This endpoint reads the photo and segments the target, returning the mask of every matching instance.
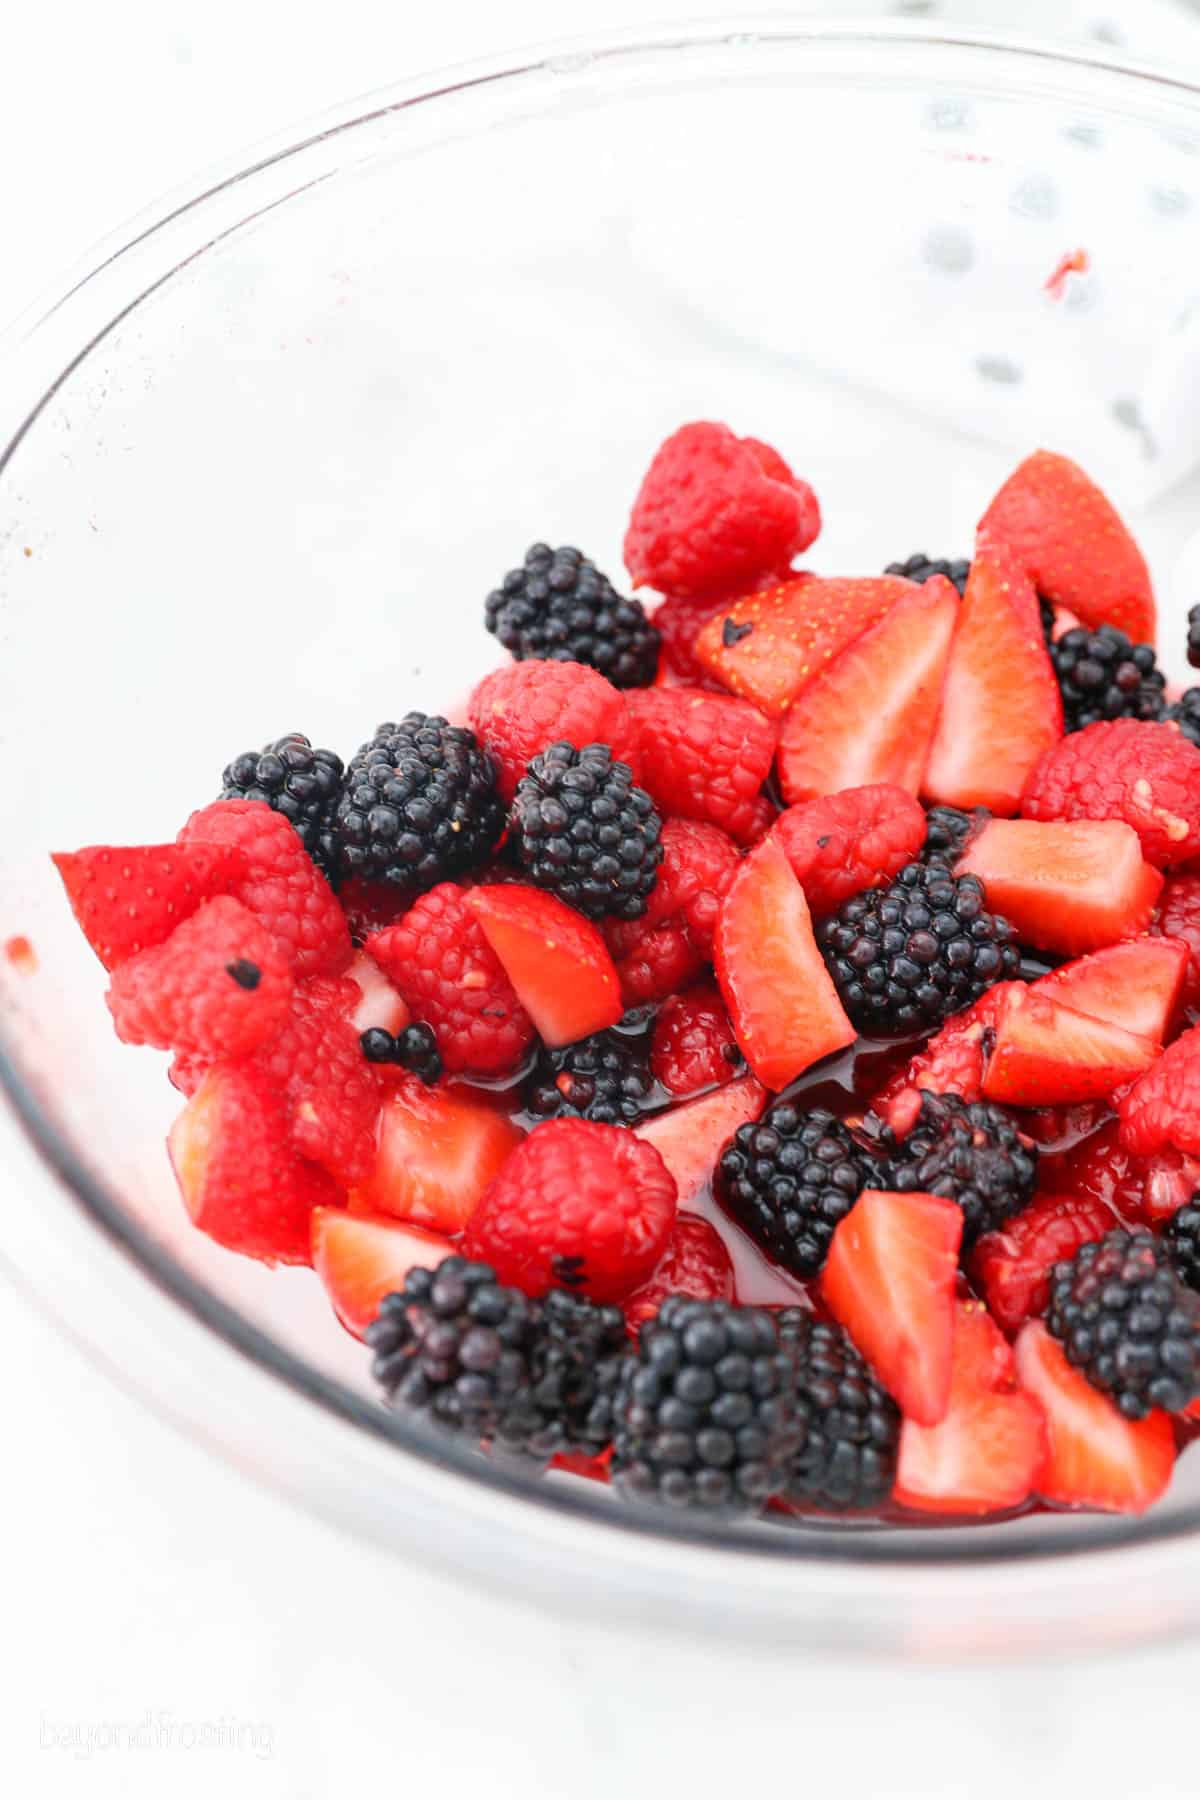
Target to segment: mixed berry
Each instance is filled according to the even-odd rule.
[[[860,579],[796,569],[822,524],[816,495],[768,444],[701,421],[661,445],[634,501],[623,548],[634,599],[577,549],[536,544],[485,600],[483,622],[510,657],[471,693],[463,724],[415,710],[376,729],[347,761],[296,732],[234,757],[172,845],[86,849],[54,858],[78,922],[111,978],[107,1001],[120,1039],[165,1050],[184,1106],[169,1135],[170,1160],[190,1219],[231,1252],[314,1268],[342,1325],[367,1345],[385,1403],[498,1459],[602,1479],[631,1504],[725,1516],[995,1519],[1042,1506],[1140,1512],[1161,1496],[1200,1413],[1200,688],[1173,697],[1156,662],[1154,601],[1144,560],[1115,510],[1078,466],[1044,451],[1022,462],[985,511],[970,560],[914,555]],[[1200,608],[1187,652],[1200,665]]]

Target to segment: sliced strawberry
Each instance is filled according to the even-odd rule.
[[[899,1140],[907,1136],[920,1112],[920,1095],[922,1090],[937,1094],[954,1093],[969,1103],[981,1100],[984,1063],[1002,997],[1011,984],[998,984],[962,1013],[952,1016],[935,1036],[888,1080],[872,1101],[872,1109]]]
[[[922,586],[910,588],[866,634],[859,638],[804,690],[802,700],[787,713],[780,735],[777,764],[782,795],[790,804],[865,784],[890,783],[916,795],[936,722],[937,704],[958,609],[958,594],[947,580],[937,576]]]
[[[478,887],[464,895],[522,1004],[546,1045],[558,1048],[618,1022],[623,1012],[620,984],[613,959],[597,927],[552,894],[518,883]]]
[[[1066,607],[1092,629],[1106,623],[1123,629],[1133,641],[1155,642],[1155,605],[1149,573],[1141,552],[1111,503],[1077,464],[1062,456],[1041,449],[1023,461],[997,493],[980,522],[979,539],[1007,546],[1043,595],[1056,606]]]
[[[909,591],[912,584],[892,576],[852,579],[801,576],[761,592],[746,595],[720,610],[700,631],[693,646],[697,663],[734,693],[749,700],[770,717],[781,717],[811,681]]]
[[[900,1194],[867,1189],[836,1228],[821,1280],[821,1295],[830,1312],[844,1327],[907,1416],[924,1425],[937,1425],[945,1416],[949,1405],[955,1316],[955,1287],[963,1224],[963,1212],[953,1201],[924,1193]]]
[[[637,1127],[635,1133],[655,1146],[675,1181],[680,1209],[686,1211],[707,1188],[723,1149],[739,1126],[759,1118],[767,1101],[767,1092],[753,1076],[744,1076],[717,1090],[655,1115]]]
[[[1029,1318],[1041,1315],[1049,1301],[1050,1272],[1057,1261],[1070,1259],[1084,1243],[1096,1241],[1118,1222],[1106,1202],[1088,1194],[1045,1193],[1036,1195],[1030,1205],[1000,1228],[981,1237],[972,1251],[970,1272],[998,1324],[1014,1335]]]
[[[1175,939],[1146,936],[1121,943],[1066,964],[1034,983],[1035,990],[1078,1012],[1116,1025],[1162,1044],[1177,1010],[1188,962],[1187,946]]]
[[[1109,1023],[1073,1012],[1035,989],[1013,984],[1001,1002],[991,1052],[984,1067],[983,1092],[987,1098],[1012,1105],[1045,1106],[1104,1098],[1151,1066],[1159,1052],[1155,1042]]]
[[[1037,1493],[1050,1504],[1140,1514],[1160,1498],[1169,1483],[1175,1459],[1175,1441],[1170,1417],[1159,1411],[1136,1423],[1128,1420],[1068,1362],[1062,1348],[1039,1320],[1033,1320],[1023,1328],[1015,1347],[1018,1378],[1023,1389],[1039,1401],[1046,1419],[1048,1456],[1037,1481]]]
[[[768,838],[745,858],[727,892],[718,921],[714,946],[716,972],[740,1048],[757,1077],[769,1088],[780,1090],[810,1065],[853,1041],[856,1034],[843,1009],[815,941],[805,895],[779,843]]]
[[[361,996],[349,1016],[351,1025],[359,1035],[371,1028],[383,1029],[393,1036],[400,1034],[410,1022],[409,1009],[402,996],[389,980],[376,961],[362,950],[357,950],[347,972],[347,977],[355,982]]]
[[[382,1105],[376,1161],[368,1177],[351,1192],[351,1210],[399,1217],[444,1232],[459,1232],[489,1183],[524,1135],[498,1108],[443,1086],[428,1088],[414,1078],[403,1079]]]
[[[1005,551],[982,544],[973,561],[948,660],[937,726],[921,786],[927,799],[960,808],[983,806],[1000,815],[1016,813],[1026,781],[1040,755],[1062,736],[1063,718],[1060,690],[1047,652],[1034,585]]]
[[[1126,824],[1114,821],[1047,822],[1003,819],[990,822],[969,845],[955,872],[976,874],[984,884],[989,906],[1012,922],[1022,942],[1055,953],[1073,955],[1105,947],[1145,929],[1162,885],[1162,875],[1143,860],[1138,835]]]
[[[52,856],[78,924],[105,968],[111,971],[137,952],[163,944],[179,923],[193,915],[205,900],[230,893],[247,872],[247,860],[241,849],[228,845],[191,844],[125,848],[98,846]]]
[[[940,1424],[925,1427],[908,1418],[902,1424],[894,1500],[914,1510],[954,1515],[981,1515],[1011,1510],[1029,1499],[1046,1455],[1045,1426],[1040,1407],[1028,1394],[1016,1391],[1015,1366],[1011,1350],[985,1309],[978,1301],[959,1300],[955,1315],[949,1411]]]
[[[329,1295],[340,1322],[359,1339],[377,1315],[381,1300],[389,1293],[400,1291],[411,1268],[434,1268],[453,1248],[445,1237],[383,1217],[351,1214],[339,1208],[319,1207],[311,1217],[312,1265]]]

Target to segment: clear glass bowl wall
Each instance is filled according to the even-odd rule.
[[[116,1372],[269,1479],[389,1544],[552,1596],[583,1562],[597,1607],[855,1645],[993,1649],[1085,1634],[1163,1630],[1192,1618],[1189,1534],[1200,1521],[1200,1454],[1188,1460],[1151,1521],[1036,1518],[996,1529],[899,1533],[646,1525],[585,1484],[521,1484],[421,1439],[375,1405],[363,1352],[337,1326],[310,1272],[268,1272],[220,1251],[186,1223],[162,1145],[179,1103],[156,1056],[116,1045],[103,1002],[104,978],[67,913],[46,852],[82,843],[168,840],[234,751],[294,728],[349,752],[385,717],[457,703],[497,654],[480,621],[484,593],[534,538],[578,542],[615,576],[631,493],[656,442],[683,418],[714,416],[779,444],[818,489],[827,514],[815,566],[864,573],[914,549],[963,554],[985,500],[1017,457],[1040,442],[1080,457],[1126,509],[1153,559],[1175,674],[1191,580],[1200,364],[1200,106],[1187,86],[1029,50],[846,29],[772,25],[522,60],[348,108],[194,191],[105,249],[68,294],[15,333],[0,374],[0,727],[4,771],[0,935],[33,939],[37,973],[2,966],[2,1071],[37,1149],[12,1148],[11,1266]],[[1081,248],[1090,269],[1046,291],[1060,258]]]

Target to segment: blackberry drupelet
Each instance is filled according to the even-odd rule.
[[[943,576],[956,587],[960,595],[964,593],[971,565],[969,559],[931,559],[923,553],[915,553],[905,561],[889,563],[884,570],[885,574],[901,577],[922,584],[936,576]]]
[[[623,1497],[725,1516],[757,1509],[784,1487],[800,1435],[795,1406],[795,1375],[791,1355],[781,1346],[774,1318],[766,1309],[668,1296],[654,1320],[642,1327],[638,1352],[625,1364],[615,1406],[613,1480]]]
[[[964,853],[969,842],[989,821],[992,815],[987,808],[980,806],[968,812],[952,807],[939,805],[929,809],[927,815],[927,837],[921,853],[921,861],[952,869]]]
[[[1157,667],[1152,646],[1132,643],[1126,634],[1113,626],[1103,625],[1093,632],[1083,626],[1071,629],[1048,648],[1062,697],[1066,731],[1073,732],[1098,721],[1125,718],[1154,721],[1163,716],[1165,678]]]
[[[1187,649],[1187,660],[1190,666],[1200,668],[1200,602],[1189,609],[1188,616]]]
[[[610,748],[597,743],[578,750],[566,741],[555,743],[533,759],[517,787],[512,816],[513,849],[533,884],[549,890],[593,920],[608,916],[629,921],[643,915],[663,857],[660,818],[648,793],[635,785],[628,765],[614,760]]]
[[[1173,1268],[1182,1281],[1191,1289],[1200,1292],[1200,1200],[1194,1198],[1172,1215],[1165,1227],[1161,1240],[1168,1254]]]
[[[342,789],[344,766],[340,757],[330,750],[314,749],[307,736],[293,732],[269,744],[260,752],[246,752],[234,758],[223,772],[220,799],[245,799],[262,801],[291,821],[309,855],[331,882],[336,882],[338,871],[333,825]]]
[[[849,1211],[863,1188],[872,1184],[875,1160],[860,1147],[843,1123],[822,1108],[806,1112],[789,1100],[777,1100],[758,1120],[740,1126],[722,1154],[717,1170],[716,1194],[724,1208],[773,1259],[799,1276],[813,1276],[824,1264],[836,1226]]]
[[[653,1084],[643,1043],[613,1031],[601,1031],[561,1050],[544,1052],[524,1089],[525,1108],[539,1119],[577,1117],[614,1125],[631,1125],[641,1116]]]
[[[819,922],[815,933],[848,1016],[861,1034],[881,1037],[904,1036],[935,1029],[998,981],[1016,976],[1021,958],[1009,921],[986,910],[983,886],[973,875],[955,877],[938,865],[912,863],[902,869],[890,887],[866,891],[843,902],[837,913]]]
[[[367,1060],[374,1063],[393,1063],[410,1071],[427,1085],[436,1084],[444,1071],[434,1029],[426,1023],[413,1023],[396,1036],[379,1027],[372,1027],[360,1035],[360,1046]]]
[[[1054,639],[1054,631],[1056,620],[1055,610],[1051,602],[1042,595],[1038,594],[1040,620],[1043,634],[1048,647],[1052,646]]]
[[[1200,1393],[1200,1297],[1184,1284],[1172,1268],[1169,1250],[1147,1230],[1113,1229],[1097,1242],[1084,1245],[1071,1260],[1058,1263],[1053,1270],[1046,1325],[1062,1343],[1068,1359],[1096,1388],[1110,1395],[1126,1418],[1142,1419],[1154,1408],[1180,1412]]]
[[[964,1214],[963,1247],[984,1233],[995,1229],[1024,1208],[1033,1196],[1038,1164],[1037,1143],[1020,1131],[1014,1117],[998,1104],[982,1101],[968,1104],[954,1093],[941,1095],[922,1090],[919,1116],[892,1161],[889,1186],[898,1192],[924,1192],[952,1199]]]
[[[623,688],[649,685],[655,678],[661,635],[647,619],[641,603],[619,596],[607,578],[577,548],[566,546],[555,549],[538,542],[527,551],[522,568],[510,570],[499,587],[486,597],[485,626],[517,660],[536,658],[584,663],[597,669],[615,685]]]
[[[1182,734],[1192,742],[1200,746],[1200,688],[1193,687],[1186,690],[1178,701],[1168,706],[1163,715],[1164,719],[1175,722]]]
[[[499,839],[505,826],[504,810],[495,785],[495,765],[468,728],[450,726],[444,718],[412,711],[398,723],[383,723],[350,762],[337,810],[335,828],[341,873],[416,893],[466,872],[484,862]]]
[[[601,1455],[610,1445],[613,1433],[614,1403],[623,1368],[631,1356],[624,1314],[616,1305],[601,1305],[562,1290],[553,1290],[539,1302],[537,1326],[528,1356],[529,1380],[521,1400],[500,1411],[493,1437],[493,1447],[514,1455],[547,1461],[558,1454]]]
[[[788,1308],[776,1315],[780,1339],[795,1361],[797,1391],[796,1406],[802,1437],[791,1463],[784,1498],[796,1504],[836,1512],[874,1511],[888,1499],[895,1479],[901,1419],[899,1408],[871,1371],[843,1328],[836,1324],[820,1322],[802,1308]]]

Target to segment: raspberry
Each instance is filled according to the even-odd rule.
[[[814,542],[822,524],[817,499],[808,484],[796,478],[775,451],[754,439],[738,439],[726,425],[697,421],[679,428],[656,452],[634,503],[624,545],[625,562],[635,585],[649,585],[672,595],[686,596],[747,591],[764,574],[782,573],[794,556]]]
[[[1108,1205],[1090,1195],[1039,1194],[1025,1210],[978,1240],[971,1258],[970,1272],[994,1317],[1004,1330],[1014,1335],[1028,1319],[1042,1315],[1049,1300],[1051,1274],[1056,1264],[1074,1255],[1082,1245],[1100,1238],[1115,1222]]]
[[[1168,1047],[1158,1061],[1137,1080],[1119,1105],[1122,1141],[1127,1148],[1141,1154],[1153,1153],[1168,1144],[1189,1154],[1200,1155],[1200,1025],[1190,1029]]]
[[[938,575],[952,582],[961,596],[964,594],[971,565],[969,559],[932,559],[918,551],[902,562],[891,562],[886,567],[884,573],[922,584]]]
[[[568,741],[577,748],[596,742],[607,744],[617,758],[632,768],[635,780],[639,774],[635,738],[624,695],[597,671],[577,662],[556,662],[537,659],[506,665],[486,676],[476,687],[469,702],[469,720],[482,746],[493,758],[497,771],[497,787],[506,806],[511,804],[518,782],[535,756],[556,741]]]
[[[835,911],[842,901],[863,890],[887,885],[919,852],[926,838],[926,817],[917,801],[903,790],[885,783],[850,789],[793,806],[782,812],[773,830],[805,892],[812,913],[818,916]]]
[[[629,920],[643,915],[662,859],[661,821],[647,792],[633,784],[629,766],[615,761],[606,745],[595,743],[578,750],[566,742],[557,742],[536,757],[518,786],[511,819],[512,846],[529,879],[593,919],[609,915]]]
[[[100,846],[52,856],[78,923],[105,968],[110,972],[135,953],[165,942],[177,925],[193,914],[205,900],[231,892],[248,871],[242,851],[225,845],[196,844],[125,848]]]
[[[376,1127],[383,1096],[380,1081],[363,1054],[358,1034],[347,1017],[331,1004],[314,1008],[309,997],[298,991],[291,1016],[280,1031],[254,1058],[255,1067],[280,1091],[286,1103],[291,1141],[298,1154],[323,1166],[346,1189],[367,1178],[375,1160]]]
[[[1156,915],[1150,926],[1151,932],[1181,940],[1188,946],[1189,956],[1180,1000],[1183,1007],[1190,1010],[1200,1008],[1200,875],[1182,874],[1168,878],[1162,891]]]
[[[259,920],[237,900],[224,896],[212,899],[176,928],[166,943],[138,953],[116,970],[107,999],[119,1037],[125,1042],[235,1059],[254,1050],[282,1025],[289,1009],[293,985],[284,954]]]
[[[492,1264],[499,1278],[536,1295],[556,1285],[576,1289],[597,1300],[620,1300],[647,1280],[665,1249],[675,1215],[676,1187],[657,1150],[623,1127],[567,1118],[538,1125],[504,1164],[483,1195],[465,1230],[464,1253]]]
[[[951,1017],[937,1034],[930,1038],[903,1068],[895,1071],[872,1101],[872,1107],[897,1139],[907,1136],[920,1112],[922,1091],[938,1094],[954,1093],[970,1103],[981,1099],[983,1072],[1007,984],[997,984],[966,1010]]]
[[[695,655],[695,641],[704,625],[727,605],[728,596],[694,599],[673,595],[667,597],[653,614],[652,622],[660,633],[662,662],[670,672],[682,682],[702,687],[708,685],[709,677]]]
[[[651,1069],[656,1079],[674,1095],[683,1096],[730,1081],[741,1066],[741,1057],[723,1001],[715,985],[707,984],[668,998],[656,1017],[651,1049]]]
[[[734,1296],[734,1269],[723,1240],[707,1221],[699,1217],[681,1213],[677,1216],[665,1251],[651,1278],[624,1303],[626,1323],[634,1333],[657,1314],[664,1301],[672,1294],[698,1300],[732,1300]]]
[[[626,1010],[664,1000],[687,985],[704,971],[706,954],[698,948],[688,928],[679,919],[648,928],[644,919],[630,922],[606,921],[603,930],[619,976],[622,1001]]]
[[[447,1072],[506,1075],[518,1066],[534,1041],[534,1027],[474,915],[464,903],[462,889],[445,882],[422,896],[398,923],[367,939],[366,948],[404,998],[416,1020],[432,1027]]]
[[[259,800],[217,801],[193,813],[179,834],[179,843],[189,846],[203,844],[229,846],[242,850],[248,863],[248,873],[232,891],[251,912],[256,914],[287,955],[297,981],[316,974],[340,974],[351,960],[352,948],[345,918],[327,881],[316,868],[288,820]]]
[[[680,923],[699,951],[706,957],[711,955],[714,931],[721,903],[740,861],[738,851],[731,838],[715,826],[698,821],[676,818],[665,820],[661,836],[663,859],[654,888],[647,902],[645,922],[650,928],[670,921]]]
[[[330,750],[314,749],[308,737],[295,732],[267,745],[261,753],[249,752],[237,756],[224,770],[221,799],[251,799],[263,801],[291,822],[310,856],[331,882],[336,882],[338,870],[332,826],[342,788],[344,770],[341,758]]]
[[[741,843],[750,843],[761,833],[765,817],[760,792],[774,757],[776,737],[773,727],[749,702],[688,688],[660,688],[633,693],[628,699],[642,751],[642,781],[662,813],[716,824]]]
[[[1138,833],[1145,859],[1159,868],[1185,863],[1200,852],[1200,751],[1170,725],[1132,720],[1092,723],[1044,754],[1031,775],[1020,806],[1023,817],[1040,820],[1110,819],[1126,822]]]
[[[1200,1298],[1173,1273],[1169,1250],[1149,1232],[1118,1229],[1078,1250],[1070,1261],[1058,1263],[1052,1275],[1046,1322],[1049,1332],[1063,1343],[1068,1362],[1081,1369],[1093,1386],[1110,1395],[1126,1419],[1145,1419],[1153,1408],[1181,1412],[1200,1394]]]

